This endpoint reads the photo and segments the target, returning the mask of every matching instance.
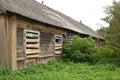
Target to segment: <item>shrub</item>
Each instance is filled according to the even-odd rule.
[[[70,44],[66,41],[64,42],[63,49],[62,58],[66,60],[70,60],[75,62],[86,61],[90,61],[91,57],[91,54],[95,53],[96,49],[94,43],[94,39],[93,41],[92,37],[85,38],[81,38],[77,36],[73,36],[71,45],[68,45]]]
[[[103,62],[101,63],[113,62],[116,57],[117,59],[117,54],[116,53],[113,49],[106,47],[101,47],[103,46],[99,47],[98,47],[95,54],[93,54],[93,57],[91,58],[93,58],[95,62]]]
[[[75,36],[72,38],[72,42],[70,46],[69,43],[66,41],[64,42],[63,47],[62,59],[65,61],[69,61],[80,62],[86,62],[86,61],[90,63],[95,64],[96,62],[100,63],[104,63],[104,64],[108,63],[112,63],[116,64],[120,66],[120,55],[115,52],[116,51],[112,49],[106,46],[107,47],[101,46],[96,48],[95,46],[94,39],[93,41],[92,37],[85,38],[81,38],[77,36]]]

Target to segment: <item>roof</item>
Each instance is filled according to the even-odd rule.
[[[38,1],[32,0],[0,0],[0,13],[1,11],[5,13],[7,12],[7,11],[15,13],[31,19],[46,23],[48,24],[55,25],[55,26],[67,29],[83,34],[89,35],[97,38],[104,39],[94,31],[89,27],[88,27],[85,25],[76,21],[73,19],[65,15],[58,11],[52,9],[48,7],[47,6],[37,2]]]

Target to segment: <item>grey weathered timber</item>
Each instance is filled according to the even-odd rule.
[[[6,43],[6,37],[5,24],[5,19],[4,15],[0,15],[0,65],[5,66],[6,66],[7,62],[7,58],[6,47],[7,46]]]
[[[14,70],[16,70],[17,67],[16,62],[16,35],[17,21],[16,16],[11,16],[10,19],[10,35],[11,35],[10,39],[11,53],[11,68]]]

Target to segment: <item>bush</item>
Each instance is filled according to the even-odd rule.
[[[94,53],[92,57],[95,62],[100,62],[104,63],[113,62],[115,58],[116,60],[117,56],[116,52],[112,49],[107,47],[101,47],[103,46],[99,47],[98,47],[96,51],[96,53]]]
[[[75,36],[72,38],[72,42],[70,46],[69,44],[66,40],[64,43],[63,48],[62,58],[66,60],[70,60],[76,62],[91,61],[90,58],[91,60],[91,56],[94,52],[95,54],[96,49],[94,43],[94,39],[93,41],[92,37],[85,38],[81,38],[77,36]]]
[[[92,37],[85,38],[81,38],[77,36],[75,36],[72,38],[72,42],[71,45],[66,41],[64,42],[63,47],[62,59],[65,61],[81,62],[88,62],[93,64],[98,63],[102,63],[106,64],[107,63],[111,63],[116,64],[120,66],[120,55],[115,52],[116,51],[108,47],[101,46],[96,48],[95,45],[95,43],[93,39],[92,38]]]

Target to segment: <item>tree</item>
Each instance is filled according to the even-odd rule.
[[[105,37],[108,48],[109,47],[113,49],[119,53],[120,55],[120,48],[119,50],[120,46],[120,0],[119,2],[113,1],[113,5],[106,8],[106,11],[105,11],[107,15],[103,20],[109,24],[109,26],[106,31],[106,35],[107,34]]]
[[[97,29],[97,33],[99,33],[102,37],[106,38],[107,34],[107,27],[101,27],[98,31]]]

